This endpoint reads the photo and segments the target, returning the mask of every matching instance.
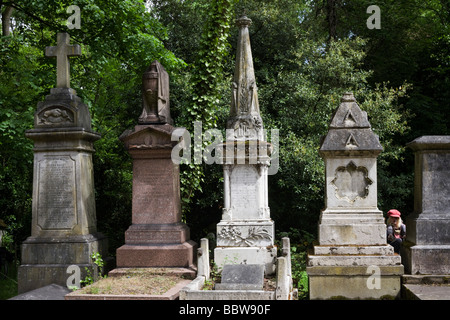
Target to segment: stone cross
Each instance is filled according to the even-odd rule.
[[[57,33],[57,46],[50,47],[46,47],[45,54],[48,57],[56,57],[57,61],[57,88],[70,88],[70,66],[68,56],[81,56],[81,47],[78,45],[70,45],[70,35],[67,33]]]

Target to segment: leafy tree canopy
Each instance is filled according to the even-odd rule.
[[[73,42],[82,45],[83,56],[71,59],[71,85],[90,108],[94,131],[102,133],[102,139],[96,142],[94,160],[98,228],[109,236],[112,253],[123,241],[124,230],[130,225],[131,207],[131,162],[117,137],[125,130],[135,125],[141,109],[141,76],[145,68],[156,58],[162,63],[171,76],[171,110],[176,126],[186,127],[193,134],[193,121],[202,121],[203,129],[213,128],[224,129],[229,110],[237,33],[233,20],[244,13],[253,21],[250,34],[261,112],[266,130],[279,129],[279,172],[269,178],[269,205],[278,230],[286,231],[293,227],[314,233],[323,203],[324,172],[323,161],[318,154],[321,136],[326,134],[331,116],[344,92],[352,91],[363,110],[367,111],[369,119],[385,150],[379,157],[379,208],[385,211],[393,206],[406,213],[412,210],[413,159],[404,144],[423,134],[448,134],[450,42],[449,33],[450,9],[447,1],[389,0],[377,1],[381,14],[381,29],[367,29],[369,0],[342,1],[280,0],[264,1],[244,0],[155,0],[151,1],[87,0],[13,0],[0,2],[2,17],[2,35],[0,39],[0,162],[0,217],[7,223],[17,246],[29,233],[31,210],[32,144],[23,134],[32,127],[35,107],[55,84],[55,60],[44,57],[44,47],[55,45],[57,32],[69,32]],[[215,225],[220,219],[223,200],[220,165],[182,165],[181,188],[185,217],[195,240],[210,232],[215,233]],[[67,29],[66,21],[71,14],[66,11],[70,5],[80,6],[81,29]]]

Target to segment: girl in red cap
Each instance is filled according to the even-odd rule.
[[[388,243],[394,247],[394,253],[400,253],[400,248],[402,243],[406,236],[406,226],[403,222],[401,218],[400,219],[401,214],[398,210],[394,209],[390,209],[387,214],[388,217],[387,222],[387,239]]]

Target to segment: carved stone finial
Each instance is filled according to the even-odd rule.
[[[239,33],[236,57],[236,61],[234,77],[232,87],[232,98],[230,112],[230,116],[227,123],[227,128],[234,130],[234,137],[227,137],[227,139],[246,140],[263,140],[263,124],[260,114],[256,83],[252,57],[248,27],[251,23],[251,20],[245,16],[236,20],[239,29]]]
[[[138,120],[139,124],[163,124],[167,123],[172,124],[173,122],[170,113],[169,88],[169,78],[168,74],[164,68],[156,59],[147,69],[144,73],[142,78],[143,86],[142,88],[143,92],[143,110]]]
[[[376,155],[383,150],[378,137],[372,130],[368,118],[367,113],[360,108],[351,92],[346,92],[341,99],[341,103],[334,113],[330,125],[328,134],[324,139],[321,146],[320,151],[322,155],[330,153],[336,153],[350,155],[371,153]]]
[[[356,100],[352,92],[345,92],[343,95],[342,99],[341,97],[341,102],[356,102]]]
[[[236,20],[236,24],[240,27],[247,27],[251,25],[252,21],[251,19],[244,15],[243,16],[239,18]]]

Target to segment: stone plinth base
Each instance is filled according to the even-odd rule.
[[[85,267],[91,270],[92,275],[96,266],[92,263],[91,256],[94,252],[99,252],[104,260],[107,255],[107,239],[101,234],[91,234],[60,238],[56,238],[52,239],[48,238],[30,237],[22,244],[22,264],[19,268],[18,273],[18,294],[22,293],[52,284],[66,286],[68,277],[72,274],[67,273],[67,268],[71,265],[76,265],[80,267],[81,274],[80,279],[84,279],[86,275]]]
[[[309,279],[310,299],[334,299],[338,298],[355,299],[368,299],[395,298],[400,295],[401,285],[401,276],[404,272],[404,268],[401,264],[401,257],[394,253],[392,246],[385,244],[383,245],[366,246],[360,245],[334,246],[315,246],[311,255],[308,255],[308,264],[307,271]]]
[[[70,277],[71,273],[67,273],[67,269],[71,264],[23,264],[19,266],[18,273],[18,293],[20,294],[52,284],[56,284],[65,287],[67,286],[67,279]],[[93,275],[95,271],[96,265],[92,264],[76,264],[80,269],[80,279],[85,279],[87,272],[85,268],[88,268]]]
[[[415,215],[406,219],[407,231],[408,229],[406,241],[403,244],[401,251],[406,272],[410,274],[450,274],[450,218],[445,214],[438,214],[427,212],[420,215]]]
[[[401,276],[404,271],[402,264],[394,266],[378,266],[379,275],[375,274],[371,266],[319,266],[307,267],[307,271],[309,279],[309,292],[311,300],[320,299],[384,299],[391,299],[399,297],[401,290]]]
[[[372,209],[367,211],[359,210],[353,213],[348,210],[327,210],[323,211],[320,218],[319,231],[319,239],[320,245],[354,245],[365,246],[382,245],[386,244],[386,226],[381,211]]]
[[[188,241],[180,244],[141,245],[132,245],[126,244],[116,250],[116,264],[118,268],[135,267],[192,267],[194,264],[194,253],[197,247],[196,243],[192,241]]]
[[[411,274],[450,274],[450,245],[415,245],[410,242],[405,242],[402,247],[401,252],[406,273]]]
[[[266,247],[216,247],[214,251],[214,260],[219,269],[222,269],[225,264],[265,264],[265,274],[268,275],[274,274],[276,270],[277,248],[276,246],[268,246]]]

